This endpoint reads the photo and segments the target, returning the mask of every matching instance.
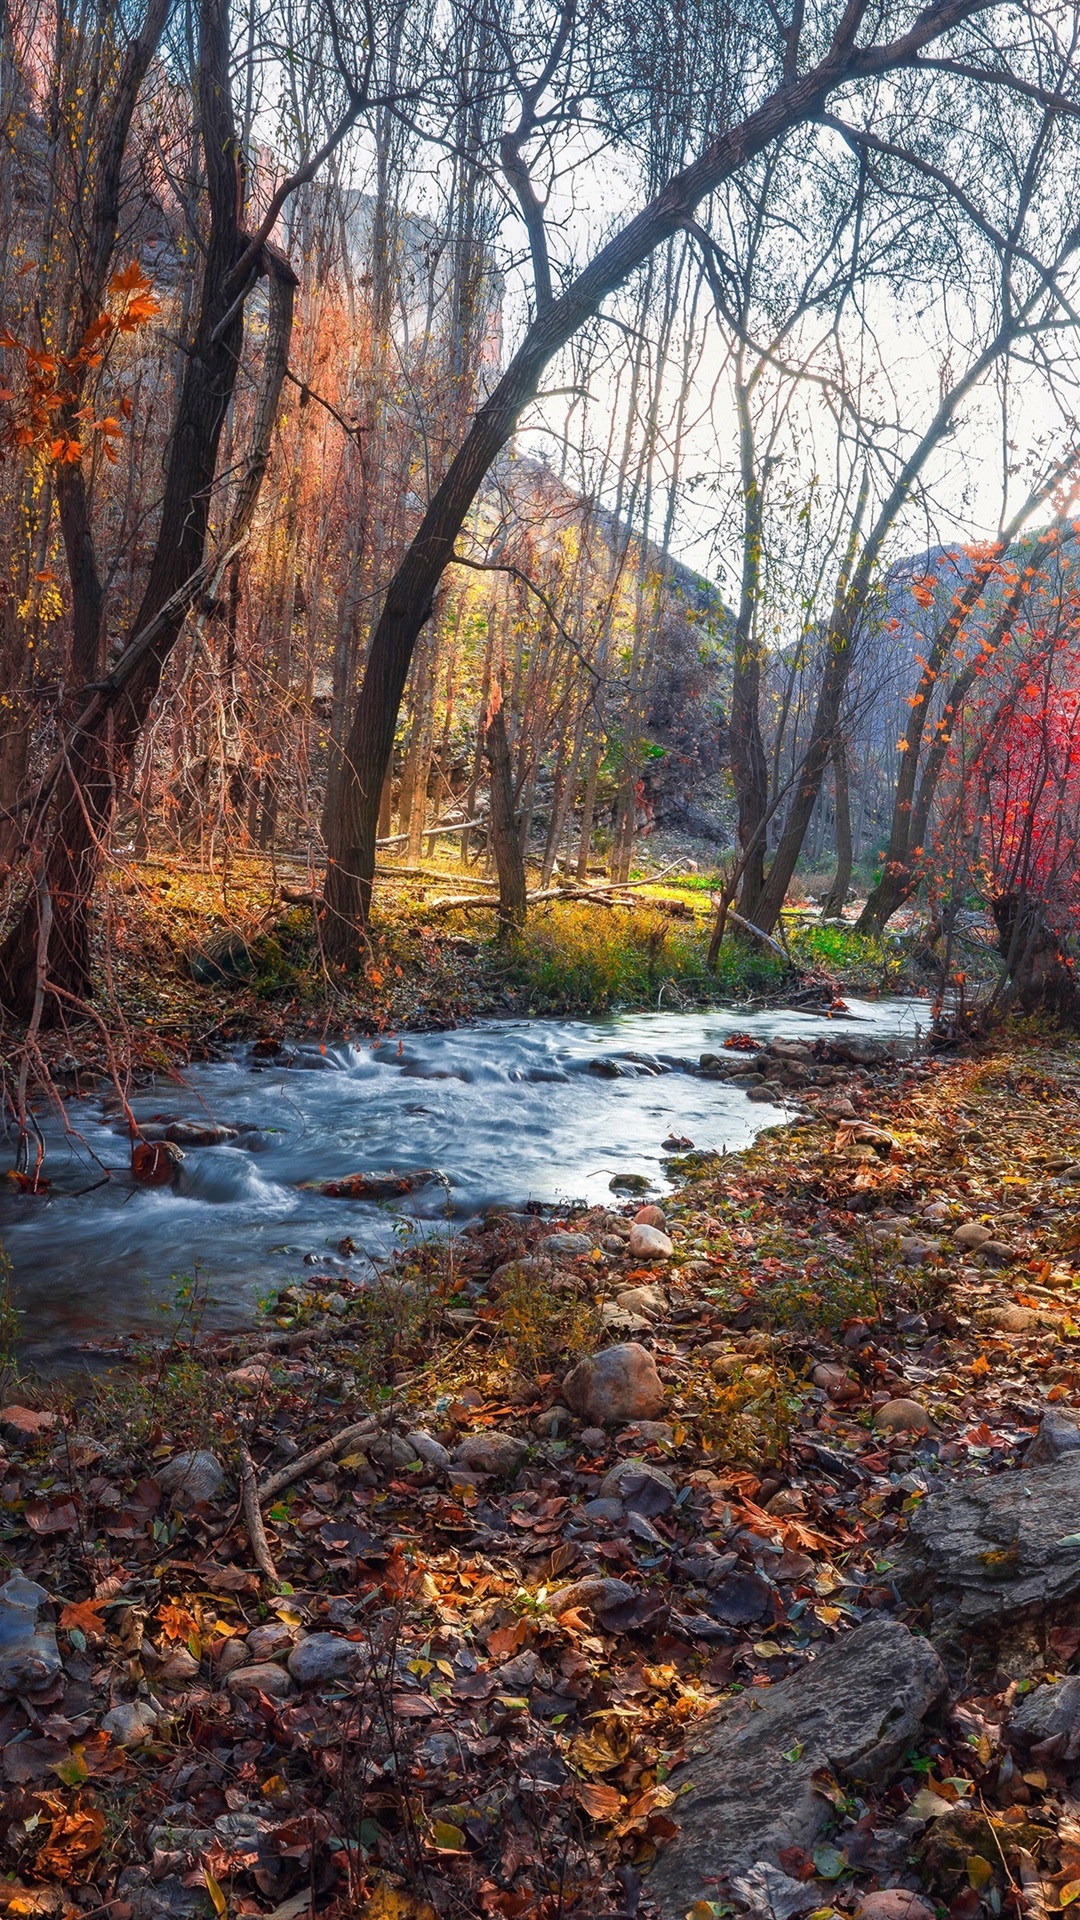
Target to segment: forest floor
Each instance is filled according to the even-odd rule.
[[[309,1272],[243,1337],[200,1329],[197,1301],[170,1344],[77,1389],[10,1381],[0,1413],[4,1557],[42,1587],[36,1642],[19,1656],[11,1587],[0,1598],[2,1912],[138,1920],[337,1914],[389,1920],[485,1915],[703,1920],[732,1911],[905,1920],[1061,1911],[1080,1893],[1080,1832],[1071,1796],[1080,1721],[1068,1675],[1080,1649],[1080,1513],[1072,1474],[1080,1377],[1080,1050],[1072,1038],[1016,1031],[960,1059],[864,1066],[816,1053],[801,1119],[736,1156],[684,1159],[681,1188],[642,1223],[634,1199],[560,1219],[496,1214],[444,1245],[404,1251],[378,1286],[364,1290]],[[871,1787],[845,1775],[819,1724],[799,1722],[800,1680],[837,1645],[857,1648],[891,1619],[936,1636],[947,1666]],[[1026,1496],[1034,1524],[995,1521],[977,1552],[954,1519],[935,1561],[932,1519],[956,1485],[966,1501]],[[791,1743],[748,1768],[718,1707],[730,1700]],[[788,1829],[740,1861],[731,1850],[778,1791]],[[685,1896],[696,1803],[706,1808],[711,1880]],[[949,1582],[980,1590],[979,1622],[956,1637]],[[887,1721],[897,1686],[886,1668],[877,1692]],[[1040,1576],[1053,1602],[1029,1618]]]

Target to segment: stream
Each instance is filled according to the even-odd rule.
[[[674,1133],[700,1149],[739,1150],[785,1112],[695,1072],[699,1056],[738,1030],[761,1038],[818,1038],[829,1026],[916,1045],[930,1011],[923,1000],[847,998],[848,1016],[832,1020],[803,1011],[722,1009],[619,1015],[599,1020],[494,1020],[454,1031],[330,1045],[299,1043],[279,1060],[256,1060],[246,1045],[222,1062],[191,1067],[180,1086],[164,1080],[133,1095],[131,1107],[142,1124],[185,1119],[237,1128],[237,1139],[221,1146],[188,1147],[174,1187],[138,1187],[128,1173],[128,1134],[116,1097],[92,1096],[68,1102],[66,1130],[56,1113],[38,1114],[47,1149],[48,1194],[35,1196],[8,1189],[0,1198],[0,1241],[11,1265],[14,1301],[23,1313],[22,1355],[46,1370],[100,1362],[123,1336],[160,1327],[181,1283],[198,1269],[208,1289],[207,1323],[246,1325],[257,1300],[312,1267],[361,1282],[402,1234],[460,1224],[490,1205],[613,1201],[610,1183],[616,1172],[643,1173],[659,1196],[668,1188],[662,1142]],[[442,1176],[406,1199],[380,1203],[327,1198],[300,1183],[427,1166]],[[11,1122],[0,1140],[0,1172],[14,1164],[16,1137]]]

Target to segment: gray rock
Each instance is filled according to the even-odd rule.
[[[364,1443],[364,1452],[374,1464],[389,1472],[404,1471],[416,1463],[419,1457],[418,1452],[409,1441],[398,1434],[379,1434]]]
[[[923,1499],[910,1519],[908,1533],[895,1558],[897,1576],[912,1594],[931,1598],[935,1621],[954,1620],[959,1627],[978,1628],[1071,1599],[1080,1592],[1080,1451],[1070,1451],[1049,1465],[1029,1468],[1025,1465],[991,1476],[966,1481]]]
[[[1019,1744],[1030,1746],[1053,1740],[1055,1744],[1055,1757],[1070,1763],[1080,1755],[1080,1677],[1073,1676],[1040,1686],[1023,1697],[1011,1713],[1008,1729],[1010,1738]]]
[[[763,1867],[778,1868],[780,1849],[793,1845],[810,1849],[833,1816],[830,1802],[814,1790],[813,1774],[823,1767],[879,1789],[917,1739],[922,1721],[947,1690],[946,1674],[933,1648],[896,1621],[883,1617],[860,1626],[789,1678],[754,1697],[742,1696],[723,1708],[711,1727],[694,1736],[707,1742],[702,1753],[671,1776],[676,1790],[692,1780],[693,1790],[679,1796],[680,1833],[661,1856],[646,1886],[666,1920],[682,1920],[696,1900],[717,1898],[716,1877],[752,1876]]]
[[[452,1464],[451,1456],[446,1448],[425,1430],[420,1429],[409,1433],[406,1437],[408,1443],[413,1449],[418,1458],[427,1466],[436,1472],[445,1473],[450,1471]]]
[[[614,1497],[597,1497],[586,1503],[584,1510],[585,1517],[592,1522],[616,1524],[624,1520],[626,1511],[620,1498]]]
[[[157,1482],[163,1493],[170,1496],[172,1505],[183,1512],[197,1505],[214,1499],[224,1485],[226,1476],[222,1464],[215,1454],[205,1448],[177,1454],[156,1471]]]
[[[629,1511],[635,1511],[651,1517],[668,1512],[675,1503],[677,1488],[670,1476],[658,1467],[643,1459],[631,1457],[620,1461],[605,1477],[600,1486],[600,1498],[620,1500]]]
[[[1024,1467],[1048,1464],[1061,1458],[1067,1453],[1080,1450],[1080,1424],[1074,1416],[1056,1407],[1047,1410],[1024,1456]]]
[[[261,1662],[239,1668],[228,1676],[227,1684],[229,1691],[245,1697],[263,1693],[269,1698],[286,1698],[295,1691],[293,1681],[283,1667],[267,1662]]]
[[[123,1703],[113,1708],[103,1716],[101,1727],[111,1738],[116,1745],[125,1748],[137,1746],[146,1742],[152,1738],[158,1722],[158,1713],[147,1701],[138,1700],[128,1703]]]
[[[469,1435],[459,1444],[454,1456],[455,1463],[476,1472],[509,1479],[518,1471],[527,1450],[527,1441],[517,1436],[493,1430]]]
[[[288,1671],[293,1680],[301,1687],[311,1687],[346,1678],[355,1666],[361,1650],[358,1643],[349,1641],[338,1635],[326,1633],[315,1633],[299,1639],[288,1658]]]
[[[541,1248],[544,1253],[551,1255],[571,1256],[590,1253],[594,1244],[591,1238],[587,1233],[571,1231],[559,1231],[547,1236],[541,1244]]]
[[[578,1364],[564,1380],[563,1391],[569,1407],[583,1419],[598,1426],[620,1425],[644,1418],[652,1418],[661,1412],[665,1399],[665,1391],[651,1354],[637,1342],[630,1342],[605,1349]]]

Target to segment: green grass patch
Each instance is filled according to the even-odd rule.
[[[533,1005],[554,1010],[603,1010],[630,1003],[657,1002],[668,988],[676,1005],[680,998],[737,997],[778,990],[790,971],[780,959],[726,942],[715,973],[706,966],[709,930],[677,919],[647,905],[632,909],[554,904],[534,911],[508,958],[512,980],[527,991]]]
[[[905,943],[893,935],[863,935],[848,927],[802,923],[787,927],[787,937],[793,960],[808,971],[826,972],[853,990],[860,988],[891,988],[897,985],[906,965]]]

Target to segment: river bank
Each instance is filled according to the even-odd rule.
[[[386,872],[379,877],[365,969],[346,980],[332,978],[323,964],[316,922],[303,896],[316,882],[300,865],[245,858],[210,872],[176,856],[120,864],[107,874],[94,915],[93,942],[100,991],[95,1005],[34,1037],[30,1084],[46,1080],[64,1096],[104,1075],[139,1081],[213,1057],[238,1040],[259,1038],[334,1040],[352,1035],[445,1030],[486,1017],[554,1016],[712,1003],[774,1004],[810,977],[826,988],[875,993],[926,989],[912,959],[910,934],[863,940],[849,929],[793,922],[787,940],[791,958],[728,940],[712,970],[706,965],[715,876],[693,873],[645,878],[618,901],[602,893],[586,904],[554,900],[534,909],[520,938],[500,943],[488,910],[446,911],[448,895],[475,892],[476,874],[445,859],[420,871]],[[17,1060],[24,1036],[16,1031],[2,1035],[6,1053]]]
[[[816,1111],[738,1155],[683,1164],[684,1186],[641,1222],[633,1196],[565,1219],[499,1214],[451,1241],[409,1248],[380,1288],[352,1294],[314,1273],[246,1336],[203,1331],[197,1298],[171,1343],[77,1392],[8,1386],[3,1417],[5,1560],[42,1587],[37,1678],[25,1666],[2,1711],[6,1910],[150,1920],[201,1913],[390,1915],[722,1912],[726,1907],[897,1915],[874,1886],[926,1893],[961,1920],[1039,1897],[1046,1911],[1077,1876],[1068,1795],[1072,1764],[1070,1596],[1080,1584],[1069,1409],[1078,1399],[1078,1055],[1073,1043],[1015,1038],[962,1061],[914,1063],[805,1096]],[[901,1751],[885,1742],[861,1785],[804,1689],[835,1645],[847,1649],[836,1701],[876,1657],[881,1698],[906,1688]],[[969,1551],[952,1515],[949,1552],[937,1552],[932,1517],[953,1484],[1007,1499],[1020,1463],[1036,1525]],[[784,1770],[785,1833],[765,1832],[745,1799],[738,1733],[713,1710],[738,1698],[768,1706],[756,1766]],[[905,1681],[907,1627],[931,1628],[945,1665]],[[694,1807],[711,1808],[710,1883],[686,1890],[702,1866]]]

